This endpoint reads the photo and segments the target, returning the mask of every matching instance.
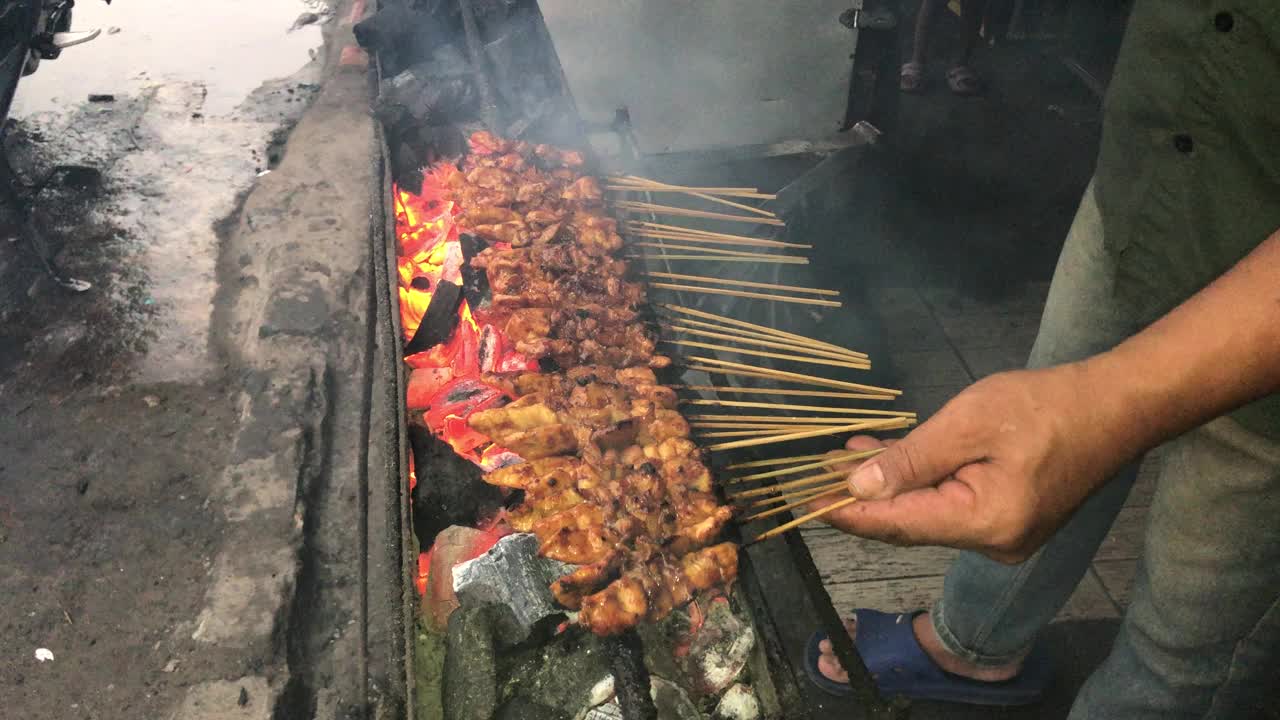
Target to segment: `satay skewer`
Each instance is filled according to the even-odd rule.
[[[718,351],[741,355],[770,358],[804,363],[864,370],[869,370],[871,366],[868,361],[853,359],[835,359],[810,355],[796,355],[728,346],[691,340],[661,339],[660,342],[672,345]]]
[[[818,494],[833,490],[847,489],[847,480],[841,480],[822,484],[815,487],[809,487],[784,493],[774,496],[753,500],[742,507],[753,508],[792,501],[797,498],[811,499]]]
[[[771,253],[764,253],[736,250],[728,250],[717,248],[659,242],[633,242],[630,246],[654,249],[675,250],[686,251],[708,256],[708,259],[718,259],[718,256],[728,256],[767,259],[784,258],[797,264],[808,264],[808,258],[804,257]]]
[[[842,302],[810,298],[730,290],[681,284],[663,283],[649,283],[650,287],[663,289],[731,296],[752,299],[758,299],[830,307],[842,307]]]
[[[866,355],[858,355],[846,350],[837,351],[801,343],[778,336],[771,336],[733,328],[727,328],[686,318],[676,318],[662,325],[663,329],[673,332],[780,349],[826,357],[841,358],[870,362]],[[713,328],[713,331],[701,328]]]
[[[744,462],[729,465],[724,468],[728,470],[756,468],[759,467],[768,467],[785,464],[801,463],[828,457],[827,453],[764,459]]]
[[[821,413],[878,415],[890,417],[916,417],[917,413],[913,411],[885,410],[824,406],[790,404],[712,399],[687,399],[679,401],[686,405],[709,406],[718,406],[736,408],[749,408],[794,411],[808,411]]]
[[[684,194],[721,205],[747,211],[767,217],[776,218],[776,214],[770,211],[750,205],[729,200],[710,194],[690,189],[673,186],[667,186],[657,183],[632,187],[609,185],[605,188],[613,191],[647,193],[658,192],[674,192]]]
[[[869,411],[864,414],[852,409],[847,415],[837,416],[810,416],[756,415],[706,414],[690,415],[686,416],[686,420],[695,421],[756,422],[768,422],[782,424],[840,424],[862,420],[894,418],[905,418],[909,420],[916,420],[916,414],[908,411],[891,411],[875,412]]]
[[[820,347],[837,350],[842,350],[864,358],[868,357],[865,353],[849,350],[845,348],[804,336],[753,323],[680,306],[669,304],[661,304],[664,308],[677,313],[737,327],[791,339]]]
[[[768,193],[763,193],[756,187],[720,187],[686,186],[661,182],[633,175],[613,175],[606,177],[607,182],[616,185],[631,188],[641,186],[657,186],[687,190],[693,190],[713,194],[733,196],[744,194],[749,195],[761,195],[760,199],[776,199],[776,195]]]
[[[868,459],[884,451],[884,447],[875,449],[834,455],[824,455],[822,460],[792,466],[776,470],[761,472],[729,479],[725,484],[730,485],[783,476],[829,466],[836,463],[849,462]]]
[[[796,250],[813,250],[813,245],[801,242],[791,242],[765,237],[758,237],[726,232],[708,231],[698,228],[691,228],[686,225],[670,225],[666,223],[654,223],[647,220],[628,220],[623,227],[629,233],[637,234],[647,232],[675,234],[682,237],[697,238],[707,238],[707,242],[715,240],[731,241],[737,245],[761,245],[771,247],[785,247]]]
[[[612,203],[614,207],[625,211],[665,215],[690,217],[778,226],[784,226],[784,222],[774,217],[748,216],[697,210],[676,206],[671,206],[644,202],[617,200]]]
[[[779,370],[701,356],[689,356],[689,360],[699,363],[704,363],[737,371],[751,373],[755,376],[812,384],[898,396],[903,392],[899,390],[879,387],[814,376],[805,374]]]
[[[709,451],[721,451],[781,442],[812,438],[826,435],[850,432],[891,430],[909,427],[914,422],[904,418],[894,418],[886,420],[876,420],[854,423],[848,425],[804,431],[786,434],[769,434],[759,437],[714,444],[705,448]]]
[[[789,264],[796,265],[809,264],[807,258],[797,258],[793,256],[772,256],[761,258],[726,256],[718,256],[683,254],[657,254],[623,256],[625,259],[632,260],[651,261],[660,260],[734,262],[750,262],[758,264]]]
[[[828,425],[801,426],[794,425],[790,426],[770,429],[744,430],[714,430],[697,433],[697,437],[709,439],[716,438],[756,437],[787,434],[802,430],[814,431],[835,428],[840,426]]]
[[[732,279],[655,271],[645,271],[645,276],[676,280],[713,284],[720,284],[774,290],[781,290],[833,297],[839,297],[840,291],[818,288]]]
[[[855,400],[893,400],[894,396],[890,395],[870,393],[855,393],[784,388],[762,388],[727,386],[699,385],[670,385],[671,388],[734,394],[783,395],[792,395],[800,397],[812,397]]]
[[[831,481],[840,478],[846,477],[848,473],[844,471],[832,471],[763,487],[739,491],[731,493],[727,493],[727,497],[733,500],[737,500],[745,498],[752,498],[776,494],[785,491]]]
[[[847,486],[843,483],[838,483],[818,492],[801,497],[784,505],[741,518],[741,522],[747,522],[765,518],[799,507],[807,505],[815,499],[841,494],[847,492]]]
[[[850,497],[836,502],[783,524],[758,536],[745,545],[754,544],[781,534],[812,520],[844,507],[857,501],[857,497]]]

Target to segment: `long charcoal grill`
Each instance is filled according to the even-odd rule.
[[[809,552],[798,533],[789,533],[779,540],[751,545],[742,552],[737,596],[755,632],[757,648],[749,671],[768,717],[905,718],[905,706],[881,698],[831,604]],[[467,462],[441,461],[441,442],[412,427],[404,406],[408,377],[399,351],[386,354],[388,372],[396,377],[394,391],[372,401],[386,401],[392,394],[397,407],[388,439],[401,461],[386,469],[399,480],[385,486],[395,498],[386,498],[381,520],[370,532],[386,534],[381,564],[375,556],[365,582],[389,584],[390,588],[369,587],[371,597],[388,593],[399,599],[400,611],[384,610],[390,630],[370,638],[401,646],[386,654],[385,693],[402,695],[406,715],[415,708],[415,578],[420,574],[413,532],[415,520],[421,532],[424,518],[412,516],[408,477],[411,459],[421,483],[474,479],[480,471]],[[438,116],[452,112],[448,102],[465,103],[497,133],[524,133],[561,145],[586,147],[591,127],[579,121],[566,125],[556,112],[567,111],[575,119],[571,100],[558,109],[547,100],[500,120],[494,86],[516,83],[508,66],[506,78],[493,79],[485,61],[482,72],[471,71],[473,98],[460,91],[437,98],[444,105],[431,108],[436,124],[392,114],[382,116],[386,167],[382,193],[387,205],[384,245],[374,248],[374,266],[389,294],[378,299],[379,318],[375,344],[392,349],[406,346],[398,313],[394,192],[419,167],[439,157],[454,155],[462,148],[454,122],[438,123]],[[833,151],[815,169],[779,192],[780,202],[802,213],[807,190],[820,184],[825,174],[856,161],[874,135],[855,125],[856,114],[870,107],[891,114],[884,104],[867,105],[868,59],[856,57],[844,127],[856,129],[837,145],[803,142],[647,157],[628,146],[625,114],[609,128],[628,150],[611,159],[613,168],[658,177],[732,159],[821,150]],[[457,44],[473,63],[484,51],[473,1],[427,3],[417,10],[398,3],[384,2],[383,12],[399,13],[399,24],[384,25],[364,41],[374,49],[378,80],[384,84],[407,68],[403,58],[421,50],[404,44],[439,42],[443,33],[438,18],[462,19],[463,38]],[[623,718],[656,718],[638,635],[634,631],[605,644]],[[851,676],[852,696],[840,699],[821,692],[807,678],[802,665],[807,637],[818,624],[826,629]],[[788,519],[786,514],[727,532],[738,543]],[[775,317],[745,318],[780,325],[786,320]],[[497,0],[485,3],[488,8],[521,4]],[[405,673],[399,677],[390,665],[402,659]],[[437,339],[424,321],[425,344]],[[420,27],[404,28],[405,19],[426,23]],[[543,26],[535,28],[545,42],[551,42]],[[713,378],[713,385],[728,384],[725,378]],[[845,20],[857,25],[855,12]],[[882,34],[875,33],[875,42],[883,44]],[[427,518],[445,524],[449,518]]]

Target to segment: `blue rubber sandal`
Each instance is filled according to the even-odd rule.
[[[974,705],[1011,706],[1033,704],[1042,698],[1052,678],[1049,660],[1039,645],[1033,648],[1018,676],[1003,682],[981,682],[942,671],[924,652],[915,639],[911,621],[918,613],[894,614],[859,608],[855,614],[857,621],[856,647],[885,697],[900,695],[917,700],[932,700]],[[810,637],[806,650],[805,669],[810,678],[818,687],[833,695],[846,696],[852,692],[847,683],[836,683],[821,673],[818,664],[821,653],[819,645],[827,637],[821,630]]]

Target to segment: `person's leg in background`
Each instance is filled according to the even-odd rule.
[[[953,66],[947,71],[947,83],[952,92],[958,95],[971,95],[979,93],[984,89],[982,79],[972,67],[971,62],[973,53],[981,39],[981,33],[988,7],[988,0],[961,0],[961,18],[963,25],[963,35],[960,52]]]
[[[900,89],[904,92],[914,93],[923,90],[924,71],[927,60],[927,52],[930,29],[937,7],[945,4],[946,0],[921,0],[915,21],[911,59],[902,66],[900,76]]]
[[[1276,702],[1276,664],[1280,657],[1280,455],[1280,444],[1246,431],[1230,419],[1219,419],[1172,442],[1158,482],[1130,605],[1111,655],[1086,683],[1072,709],[1071,720],[1246,719],[1265,702]]]

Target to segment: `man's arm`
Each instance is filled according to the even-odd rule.
[[[1128,461],[1151,447],[1250,401],[1280,391],[1280,234],[1278,230],[1232,269],[1157,322],[1114,349],[1078,363],[995,375],[964,390],[922,426],[850,474],[851,491],[863,500],[827,515],[828,522],[851,533],[906,544],[939,544],[978,550],[1002,561],[1021,561],[1039,547],[1087,496]]]

